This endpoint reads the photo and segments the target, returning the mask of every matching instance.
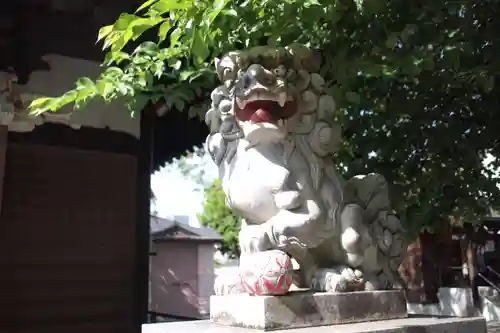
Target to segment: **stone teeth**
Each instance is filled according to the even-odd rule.
[[[274,101],[278,102],[281,107],[283,107],[288,99],[287,95],[286,93],[282,93],[280,94],[276,97],[264,92],[254,92],[250,94],[249,94],[244,101],[239,99],[237,99],[238,104],[242,109],[246,104],[247,102],[258,101],[263,101],[265,100]]]
[[[287,94],[285,93],[280,93],[278,97],[278,101],[277,101],[282,108],[285,104],[287,100]]]
[[[236,100],[237,104],[240,109],[244,109],[247,103],[247,101],[246,100],[242,100],[238,98],[236,98]]]
[[[259,93],[253,93],[255,94],[251,94],[248,98],[247,101],[256,101],[261,99]]]

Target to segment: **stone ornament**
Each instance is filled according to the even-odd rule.
[[[244,218],[239,236],[241,250],[240,273],[244,281],[252,270],[255,257],[290,255],[298,268],[293,271],[293,280],[296,287],[331,292],[390,289],[401,285],[397,269],[406,254],[406,245],[401,224],[394,214],[389,201],[388,186],[383,176],[376,174],[361,175],[346,181],[338,174],[334,162],[334,155],[341,143],[341,129],[334,121],[336,109],[335,100],[324,91],[326,83],[319,73],[321,58],[313,51],[302,45],[293,45],[283,48],[260,47],[248,50],[231,52],[215,63],[221,85],[212,91],[212,105],[205,118],[211,132],[206,141],[207,150],[218,167],[220,180],[230,207]],[[260,293],[242,285],[242,278],[222,275],[216,279],[216,295],[246,292]],[[281,268],[276,267],[270,274],[274,277]]]
[[[269,251],[257,252],[242,259],[247,261],[241,265],[240,272],[241,281],[246,292],[251,295],[280,295],[288,293],[292,285],[293,275],[293,267],[290,256],[279,250],[271,250]]]

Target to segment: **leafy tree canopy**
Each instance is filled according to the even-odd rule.
[[[203,211],[198,218],[202,226],[207,226],[212,228],[222,235],[223,241],[220,251],[225,254],[230,258],[238,258],[240,254],[238,240],[238,235],[240,227],[241,219],[238,215],[234,214],[231,210],[225,203],[225,195],[218,180],[215,180],[211,185],[205,188],[205,197]]]
[[[260,45],[286,45],[296,42],[321,50],[326,60],[321,70],[341,112],[337,119],[345,129],[345,146],[338,156],[339,162],[349,166],[345,171],[346,176],[371,171],[381,172],[391,181],[396,206],[407,226],[419,226],[448,218],[471,221],[485,213],[488,207],[498,208],[500,204],[499,190],[491,172],[481,164],[487,152],[498,158],[500,149],[496,123],[500,123],[497,79],[500,69],[499,19],[500,7],[498,0],[451,1],[437,0],[408,1],[368,0],[280,0],[148,0],[133,14],[122,14],[115,23],[100,29],[98,38],[105,49],[104,72],[95,81],[85,78],[79,80],[74,89],[57,98],[40,98],[31,104],[32,112],[54,111],[73,102],[78,108],[96,97],[109,101],[126,96],[130,110],[139,110],[149,101],[165,103],[169,110],[187,111],[192,116],[204,112],[210,90],[217,84],[212,64],[215,57],[231,50]],[[152,27],[157,39],[141,42],[141,35]]]

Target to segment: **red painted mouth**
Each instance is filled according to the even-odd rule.
[[[236,108],[236,117],[241,121],[249,121],[253,123],[277,123],[281,119],[287,119],[293,116],[297,111],[296,104],[292,101],[287,101],[284,106],[280,106],[278,102],[270,100],[256,100],[254,101],[250,101],[246,103],[244,109]]]

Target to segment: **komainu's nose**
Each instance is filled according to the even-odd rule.
[[[247,70],[247,75],[251,77],[254,81],[259,83],[265,86],[271,86],[275,84],[276,82],[276,78],[273,73],[262,66],[263,65],[257,64],[252,64]]]

